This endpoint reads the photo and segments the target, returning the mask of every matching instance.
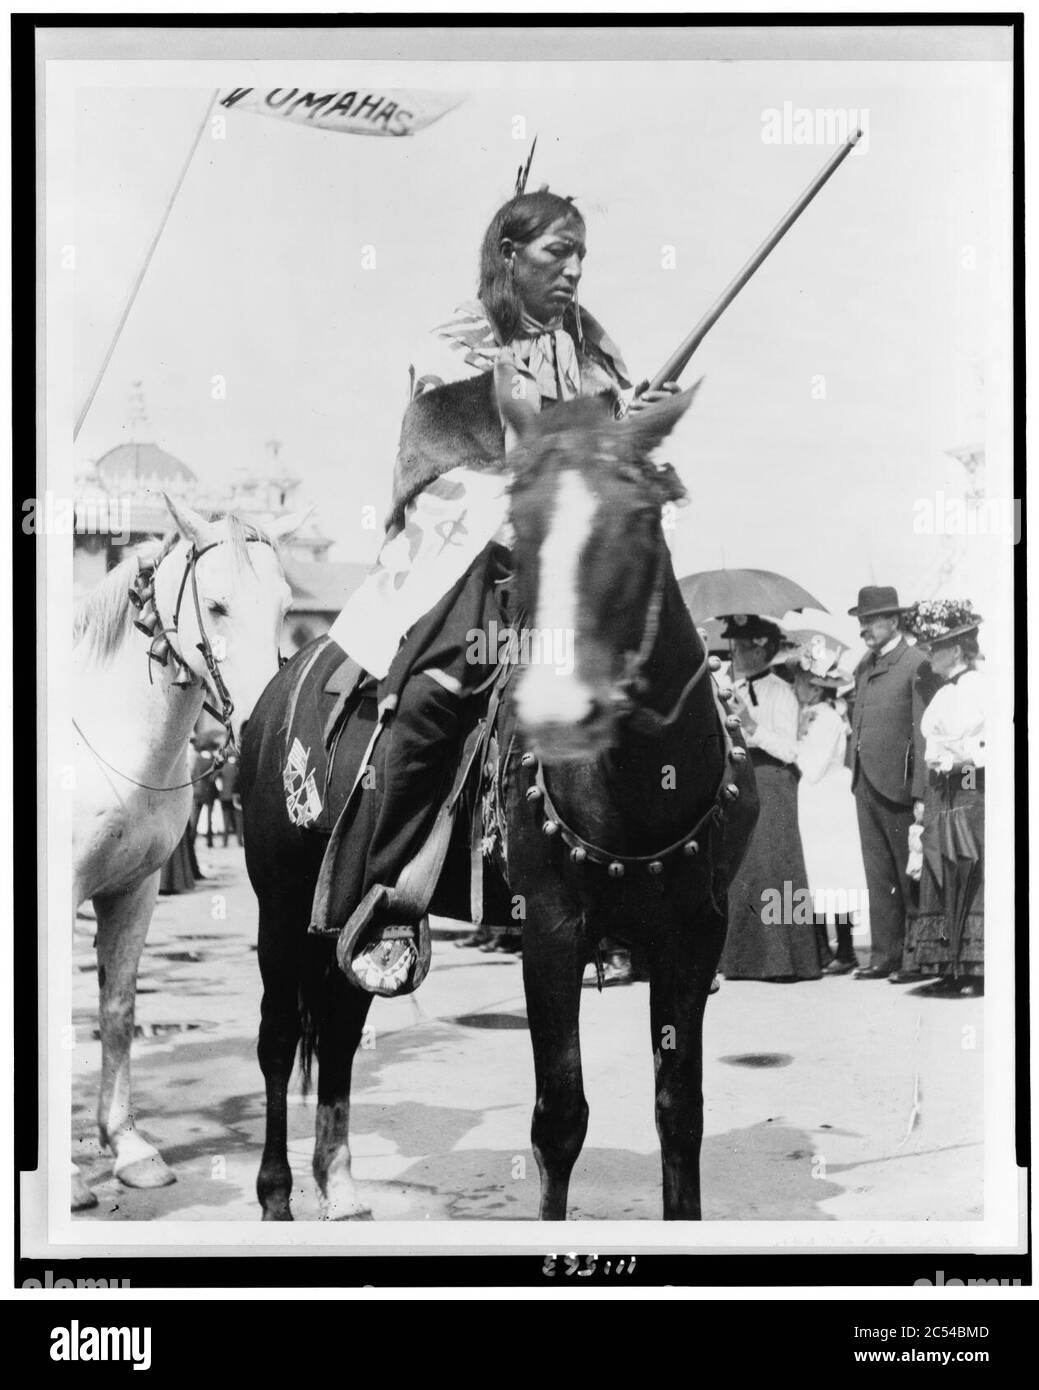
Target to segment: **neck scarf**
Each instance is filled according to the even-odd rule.
[[[583,393],[630,388],[631,383],[619,350],[596,319],[583,307],[570,306],[558,320],[546,325],[525,316],[516,339],[505,348],[497,340],[482,303],[476,299],[460,306],[452,319],[432,331],[462,355],[467,363],[481,371],[492,370],[504,352],[509,353],[522,371],[536,381],[543,395],[564,400]],[[571,332],[562,326],[564,319],[579,329],[579,348]]]
[[[550,324],[542,324],[524,312],[521,321],[520,329],[509,348],[518,365],[525,368],[535,383],[541,398],[562,401],[575,399],[581,392],[581,376],[576,347],[571,336],[562,326],[562,314]]]

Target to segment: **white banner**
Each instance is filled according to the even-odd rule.
[[[319,129],[374,136],[408,136],[436,121],[461,102],[462,96],[445,92],[396,89],[319,90],[311,91],[293,87],[272,89],[238,88],[220,91],[219,107],[277,118]]]

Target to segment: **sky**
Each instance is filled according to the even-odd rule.
[[[706,377],[695,406],[660,454],[676,465],[691,494],[671,539],[678,575],[725,565],[779,570],[843,615],[864,583],[896,584],[904,602],[958,585],[982,608],[995,565],[1009,567],[1010,551],[989,539],[970,546],[920,531],[920,501],[962,494],[967,474],[945,451],[976,442],[987,447],[989,494],[1009,495],[1009,67],[982,62],[717,62],[450,64],[440,80],[465,96],[456,109],[411,139],[366,139],[230,112],[221,138],[205,133],[77,445],[77,461],[93,460],[128,436],[131,382],[143,381],[151,436],[210,482],[261,462],[272,437],[342,559],[373,559],[379,534],[364,527],[365,507],[385,515],[409,369],[438,359],[429,331],[475,291],[477,250],[487,220],[511,192],[516,168],[538,135],[531,184],[573,195],[586,216],[588,251],[580,297],[619,343],[636,380],[652,375],[825,161],[833,145],[766,142],[770,111],[843,108],[869,121],[865,138],[708,335],[684,378]],[[102,86],[80,91],[76,102],[74,396],[84,398],[209,98],[205,86]],[[325,89],[363,82],[363,64],[322,64]],[[314,85],[293,68],[263,83]],[[955,575],[942,572],[953,546],[966,558]],[[421,86],[404,62],[396,84]],[[213,377],[225,378],[226,398],[212,399]]]

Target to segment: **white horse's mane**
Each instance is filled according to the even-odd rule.
[[[89,657],[99,664],[107,662],[120,650],[130,630],[132,618],[136,610],[130,603],[129,592],[139,564],[138,556],[131,556],[110,570],[96,587],[76,607],[73,626],[73,646],[85,643]],[[235,561],[252,567],[247,544],[249,538],[271,540],[260,527],[245,521],[235,512],[210,515],[206,520],[212,524],[225,521]],[[175,530],[165,537],[149,563],[157,568],[182,538]]]

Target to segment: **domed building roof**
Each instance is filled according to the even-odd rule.
[[[196,475],[188,466],[153,443],[141,442],[129,442],[121,444],[110,450],[97,461],[96,472],[102,482],[125,488],[132,483],[153,487],[174,483],[183,484],[196,481]]]

